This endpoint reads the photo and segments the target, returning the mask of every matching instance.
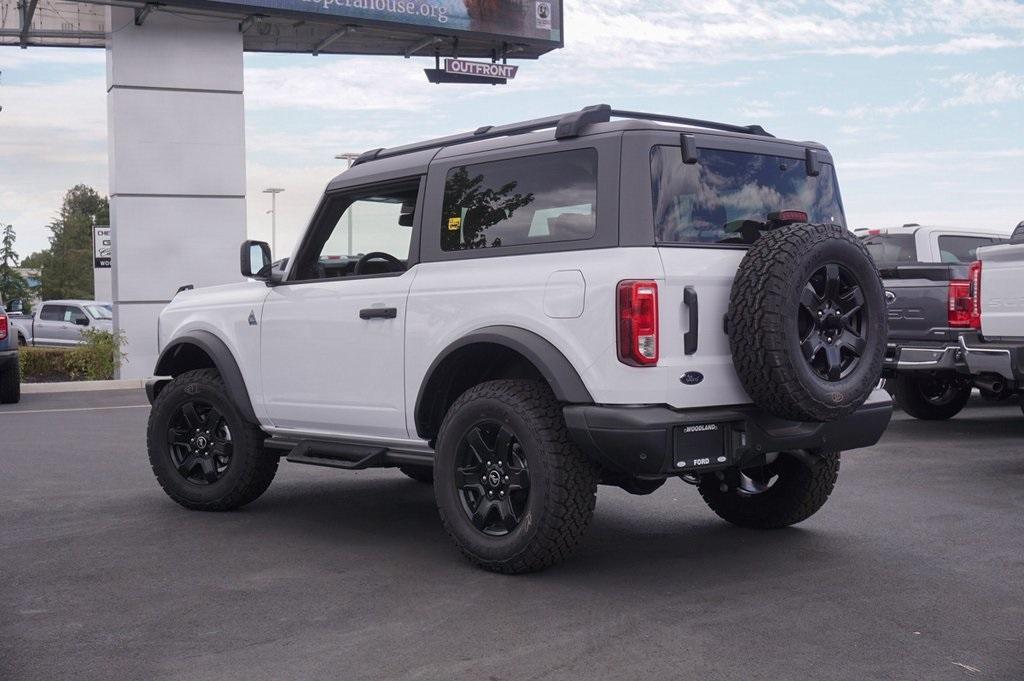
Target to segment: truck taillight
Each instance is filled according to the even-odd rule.
[[[8,335],[8,319],[6,314],[0,312],[0,341],[5,340]]]
[[[981,285],[982,261],[975,261],[970,265],[969,272],[969,294],[971,302],[970,311],[970,328],[981,331]]]
[[[969,267],[969,275],[967,280],[950,280],[948,290],[948,326],[952,328],[959,328],[980,329],[980,285],[981,263],[976,261]]]
[[[659,358],[657,285],[655,281],[641,280],[629,280],[619,282],[617,292],[618,354],[621,362],[634,366],[652,366],[657,364]]]

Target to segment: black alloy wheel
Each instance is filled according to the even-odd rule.
[[[171,417],[167,432],[167,443],[172,464],[180,476],[189,482],[198,485],[211,485],[223,477],[231,464],[233,449],[231,434],[224,415],[210,403],[198,398],[182,403]]]
[[[798,323],[801,350],[806,361],[816,375],[824,380],[832,382],[844,379],[854,371],[867,345],[863,315],[864,295],[855,277],[844,267],[835,263],[828,263],[814,272],[800,294],[800,311]]]
[[[530,476],[522,445],[508,426],[493,420],[484,420],[473,425],[463,436],[458,445],[456,483],[463,510],[477,529],[490,536],[504,536],[514,531],[525,514],[530,492]]]

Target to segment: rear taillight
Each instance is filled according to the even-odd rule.
[[[970,328],[981,331],[981,285],[982,265],[982,261],[975,261],[970,265],[969,272],[969,293],[971,301],[970,314]]]
[[[980,284],[981,262],[973,262],[969,269],[969,276],[967,280],[950,280],[948,290],[948,326],[952,328],[961,328],[980,329]]]
[[[618,354],[621,362],[634,366],[652,366],[657,364],[659,358],[657,285],[655,281],[639,280],[620,281],[617,288]]]
[[[8,335],[8,319],[6,314],[0,312],[0,341],[5,340]]]

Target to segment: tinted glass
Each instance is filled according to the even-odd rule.
[[[656,240],[661,243],[752,243],[771,212],[793,210],[806,212],[811,223],[832,223],[845,226],[845,220],[832,165],[821,163],[819,176],[808,176],[804,160],[742,152],[699,149],[697,164],[683,164],[680,146],[659,146],[652,149],[652,180]]]
[[[970,263],[977,259],[976,252],[978,248],[1004,242],[1005,240],[984,237],[962,236],[938,236],[938,243],[942,262],[949,263]]]
[[[862,239],[862,243],[866,246],[869,253],[877,264],[888,264],[911,263],[917,261],[915,239],[914,234],[887,234],[869,236]]]
[[[449,171],[446,182],[440,239],[442,249],[448,251],[589,239],[595,234],[597,194],[597,152],[592,148],[457,167]]]
[[[44,305],[40,313],[40,319],[46,321],[63,321],[64,319],[66,307],[58,305]]]

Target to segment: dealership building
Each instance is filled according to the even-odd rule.
[[[159,2],[79,2],[75,0],[0,0],[0,45],[8,49],[46,47],[104,48],[106,52],[111,261],[110,288],[116,327],[127,336],[130,362],[121,369],[124,379],[149,376],[157,358],[157,316],[182,285],[199,287],[239,281],[238,247],[246,237],[246,158],[245,154],[243,52],[303,53],[308,55],[353,54],[429,59],[425,78],[438,83],[501,83],[515,75],[514,59],[534,59],[564,43],[561,1],[507,0],[163,0]]]

